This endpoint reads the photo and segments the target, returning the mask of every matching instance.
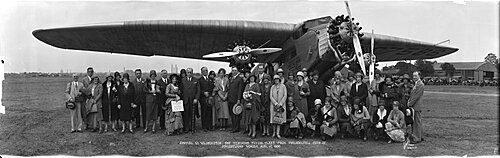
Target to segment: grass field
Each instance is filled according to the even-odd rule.
[[[299,140],[291,139],[277,139],[268,137],[251,139],[240,133],[232,133],[219,131],[209,132],[203,132],[166,137],[161,130],[155,134],[138,132],[134,134],[120,134],[116,132],[110,132],[102,134],[86,132],[82,133],[69,133],[70,129],[69,113],[63,106],[63,95],[66,83],[72,78],[7,78],[3,83],[3,104],[6,108],[7,114],[0,114],[0,155],[15,155],[22,156],[45,155],[75,155],[79,156],[110,155],[150,156],[163,155],[204,156],[228,155],[241,156],[268,156],[275,155],[308,156],[333,155],[364,156],[389,155],[416,156],[444,155],[471,156],[498,154],[498,130],[499,120],[498,87],[454,86],[425,86],[428,93],[424,93],[424,105],[422,115],[425,142],[417,144],[417,149],[404,151],[401,143],[388,144],[384,141],[375,141],[371,139],[366,142],[351,138],[329,140],[323,143],[319,139],[307,138],[299,141],[309,143],[319,142],[321,144],[308,144],[296,145],[291,143]],[[245,148],[233,149],[225,148],[221,145],[185,145],[180,142],[204,142],[254,142],[268,144],[274,144],[276,148]],[[496,94],[496,96],[468,95],[463,93],[482,94]],[[430,93],[432,92],[448,92],[446,93]],[[198,128],[202,128],[198,120]],[[458,96],[452,93],[460,93]]]

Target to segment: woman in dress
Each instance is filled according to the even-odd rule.
[[[111,73],[107,78],[106,76],[106,80],[102,85],[103,89],[102,98],[103,121],[105,125],[104,132],[108,132],[108,124],[111,124],[112,128],[113,131],[117,131],[116,129],[116,125],[114,122],[118,119],[119,115],[117,105],[117,98],[114,96],[117,96],[117,92],[118,88],[114,82],[113,80],[113,76]]]
[[[405,134],[404,130],[406,126],[405,121],[405,116],[401,110],[399,108],[400,104],[399,101],[393,101],[392,103],[393,109],[389,114],[387,121],[388,122],[384,125],[386,126],[386,130],[385,130],[387,134],[391,139],[388,143],[392,143],[393,140],[398,142],[402,142],[405,141]]]
[[[384,137],[385,124],[387,123],[387,119],[389,114],[385,108],[385,101],[381,100],[380,100],[378,104],[378,108],[373,117],[372,117],[374,129],[374,139],[377,140],[378,140],[379,137]]]
[[[129,127],[129,133],[133,133],[131,120],[132,120],[133,107],[135,109],[137,105],[133,103],[135,97],[134,92],[135,94],[135,88],[133,84],[129,82],[129,76],[126,72],[123,76],[123,83],[118,89],[118,99],[119,103],[118,107],[120,110],[120,119],[122,124],[122,128],[121,133],[124,133],[126,128],[126,123],[128,123]]]
[[[165,105],[166,103],[167,108],[165,112],[166,114],[166,129],[165,134],[169,136],[173,134],[180,134],[183,127],[182,118],[182,113],[180,112],[173,112],[171,102],[174,101],[179,101],[180,99],[180,92],[179,85],[178,80],[179,82],[179,76],[175,74],[171,74],[170,79],[171,83],[167,85],[166,89],[166,93],[167,99]]]
[[[158,111],[157,96],[160,95],[160,91],[159,87],[158,82],[156,79],[157,75],[155,70],[151,70],[150,72],[150,76],[151,77],[146,80],[145,88],[144,86],[146,93],[146,123],[144,131],[144,133],[148,132],[148,128],[150,123],[152,122],[152,132],[155,133],[155,127],[158,114]]]
[[[341,95],[340,98],[340,104],[337,111],[338,116],[339,130],[341,138],[345,138],[343,137],[347,134],[349,135],[353,133],[352,129],[351,118],[351,114],[352,108],[349,104],[346,95]]]
[[[285,86],[281,81],[281,80],[280,76],[276,75],[273,77],[274,83],[272,87],[271,86],[270,97],[270,118],[271,116],[270,123],[272,124],[273,128],[273,135],[271,136],[275,137],[275,136],[279,139],[281,138],[280,133],[280,126],[284,123],[286,122],[286,114],[285,110],[287,95],[286,87]]]
[[[294,99],[295,105],[306,117],[309,116],[309,111],[307,103],[307,97],[309,96],[310,92],[309,86],[305,80],[304,81],[304,76],[305,76],[303,72],[299,71],[296,78],[297,80],[297,82],[295,82],[296,86],[294,88]]]
[[[322,140],[324,141],[328,138],[326,137],[330,138],[337,133],[338,129],[338,122],[337,111],[335,107],[331,104],[327,102],[325,102],[324,106],[321,108],[322,124],[320,127],[320,132],[322,136]]]
[[[263,80],[260,86],[262,94],[261,96],[261,100],[262,104],[264,107],[268,105],[270,105],[270,92],[272,84],[271,85],[271,80],[270,75],[266,74],[265,73],[262,79]],[[262,131],[262,136],[266,136],[269,135],[269,131],[270,115],[270,108],[262,108],[261,111],[260,122],[261,122],[263,133]]]
[[[355,132],[358,136],[363,138],[363,141],[367,141],[367,136],[370,125],[370,117],[368,109],[364,106],[361,105],[361,100],[358,98],[357,98],[354,100],[352,113],[351,118],[351,124],[353,125],[354,129]]]
[[[116,89],[114,90],[115,94],[115,101],[116,101],[114,105],[115,108],[112,108],[117,111],[115,111],[118,117],[112,121],[112,123],[118,125],[119,128],[120,126],[119,122],[121,119],[119,117],[119,109],[117,107],[118,103],[117,99],[118,101],[118,87],[122,85],[123,83],[121,74],[119,72],[115,72],[114,75],[114,81]],[[114,131],[117,131],[115,128]]]
[[[295,89],[299,89],[295,87],[297,86],[295,81],[294,74],[290,72],[288,75],[288,77],[285,83],[286,89],[287,87],[287,97],[294,97]]]
[[[243,102],[243,106],[245,110],[245,115],[243,120],[245,125],[247,125],[249,129],[249,133],[248,135],[255,139],[256,133],[256,125],[258,121],[262,107],[260,100],[260,94],[261,96],[259,84],[256,83],[257,76],[253,75],[252,75],[248,77],[248,82],[249,82],[245,87],[243,94],[244,101]]]
[[[94,76],[93,78],[92,76],[91,84],[87,87],[87,91],[91,92],[91,98],[87,100],[86,109],[87,109],[90,120],[93,121],[93,128],[92,132],[96,132],[99,130],[101,134],[102,132],[101,124],[102,116],[102,99],[101,101],[102,93],[102,85],[101,85],[98,77]],[[96,126],[99,125],[99,128]]]
[[[226,70],[222,68],[218,70],[218,75],[216,79],[215,80],[215,84],[214,91],[216,91],[216,106],[215,106],[217,110],[216,112],[217,118],[220,124],[220,130],[224,132],[227,125],[227,121],[230,117],[227,99],[228,93],[227,94],[228,88],[229,80],[227,76],[226,75]]]

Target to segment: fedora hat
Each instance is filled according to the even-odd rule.
[[[241,114],[242,110],[242,108],[240,104],[236,104],[234,105],[232,110],[235,115],[237,115]]]

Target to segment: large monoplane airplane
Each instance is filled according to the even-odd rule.
[[[362,59],[357,60],[354,37],[359,39],[363,53],[369,54],[372,49],[377,61],[391,61],[425,59],[437,58],[457,51],[458,49],[429,43],[389,36],[370,33],[360,33],[359,23],[354,23],[352,17],[342,15],[335,18],[329,16],[309,20],[296,24],[254,21],[206,20],[167,20],[133,21],[73,27],[33,30],[33,34],[37,39],[57,48],[127,54],[143,56],[166,56],[208,60],[230,62],[230,66],[235,66],[244,71],[249,71],[257,63],[264,63],[270,72],[279,67],[283,68],[285,72],[295,72],[303,68],[310,70],[319,70],[322,81],[332,77],[335,71],[342,69],[347,64],[356,67]],[[373,58],[365,57],[365,61]]]

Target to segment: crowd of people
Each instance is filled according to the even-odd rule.
[[[371,81],[361,73],[351,74],[343,74],[337,71],[334,77],[326,83],[319,79],[320,75],[317,71],[308,71],[304,69],[286,75],[282,68],[278,69],[274,75],[266,73],[263,65],[259,65],[255,73],[241,72],[236,68],[232,68],[229,74],[222,68],[217,71],[210,71],[205,67],[201,67],[201,78],[194,77],[193,68],[182,69],[179,73],[168,74],[167,70],[162,70],[160,76],[152,69],[147,77],[142,76],[142,69],[136,69],[133,80],[128,73],[121,74],[117,72],[106,77],[102,81],[95,75],[92,67],[87,68],[87,75],[80,82],[79,75],[73,75],[73,81],[67,84],[66,93],[66,105],[71,115],[71,133],[87,130],[102,133],[108,130],[133,133],[140,128],[145,132],[163,130],[165,135],[177,135],[197,132],[196,119],[201,120],[201,129],[205,132],[217,130],[235,133],[242,132],[252,138],[271,136],[279,139],[284,137],[301,139],[305,137],[319,137],[323,140],[350,137],[359,138],[365,141],[370,138],[401,142],[408,140],[417,143],[422,141],[421,108],[424,85],[421,80],[419,72],[414,72],[412,78],[407,74],[395,81],[390,77],[382,77],[375,73],[375,79]],[[172,102],[183,100],[183,111],[172,110]]]

